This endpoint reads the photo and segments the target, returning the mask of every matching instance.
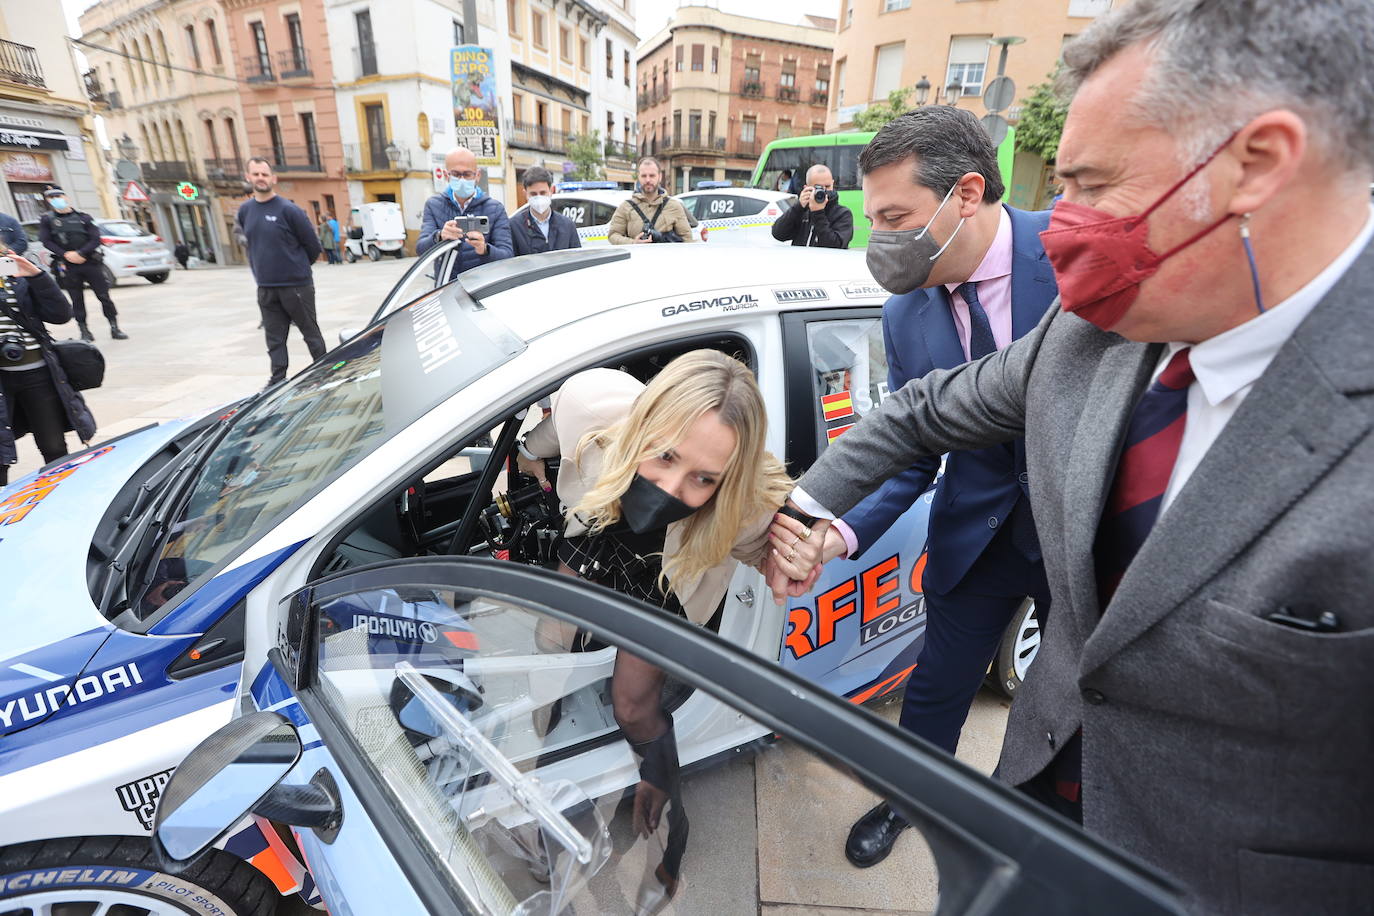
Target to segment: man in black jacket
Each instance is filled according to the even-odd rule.
[[[43,194],[53,212],[45,215],[40,221],[40,241],[54,256],[53,264],[71,298],[73,311],[83,340],[91,341],[95,339],[88,326],[83,289],[88,284],[101,304],[103,313],[110,324],[112,338],[118,340],[127,339],[128,335],[121,331],[117,323],[117,311],[109,293],[109,285],[104,271],[100,232],[91,216],[72,207],[65,192],[60,187],[49,187]]]
[[[553,181],[551,173],[543,167],[532,167],[524,173],[522,181],[528,200],[527,206],[512,216],[510,224],[515,255],[520,255],[581,247],[576,225],[568,218],[552,210]]]
[[[815,164],[807,171],[805,187],[801,190],[798,201],[778,218],[772,228],[772,235],[779,241],[789,241],[795,246],[847,248],[853,235],[853,217],[849,209],[839,203],[832,173],[824,164]]]

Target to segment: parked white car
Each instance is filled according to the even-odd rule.
[[[796,196],[785,192],[748,188],[726,187],[694,190],[677,195],[690,216],[700,221],[706,232],[705,240],[717,244],[740,245],[777,245],[771,234],[771,227],[778,217],[796,201]]]
[[[111,286],[116,286],[119,280],[142,276],[154,284],[166,281],[174,267],[174,260],[171,250],[161,237],[148,232],[136,223],[117,219],[95,219],[101,233],[106,278]]]
[[[371,261],[378,261],[385,253],[401,259],[404,255],[404,245],[406,234],[402,213],[398,203],[387,201],[366,203],[351,210],[351,227],[346,234],[342,256],[347,262],[351,263],[366,255]]]

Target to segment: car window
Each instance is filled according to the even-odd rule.
[[[818,455],[830,443],[848,430],[888,396],[888,374],[881,319],[875,318],[811,321],[806,328]]]
[[[613,205],[601,202],[596,202],[593,207],[593,211],[589,225],[604,225],[609,224],[617,208]]]
[[[349,746],[330,751],[361,758],[380,781],[407,826],[472,909],[487,912],[657,912],[644,901],[672,902],[674,912],[720,909],[755,912],[769,901],[876,907],[904,880],[898,866],[873,874],[858,886],[833,880],[836,856],[815,856],[807,844],[788,841],[826,823],[840,829],[838,810],[864,810],[873,796],[852,777],[794,743],[777,741],[739,706],[697,691],[672,713],[673,730],[632,746],[617,734],[613,698],[628,668],[617,669],[619,641],[580,630],[533,605],[508,596],[470,595],[418,579],[332,597],[320,602],[316,646],[319,697],[346,731]],[[668,702],[687,685],[669,681],[664,692]],[[642,813],[648,804],[662,805],[655,824]],[[607,740],[589,748],[585,739],[598,734]],[[925,855],[916,842],[903,852]],[[923,908],[933,909],[933,888]]]
[[[124,221],[99,222],[98,227],[103,235],[115,237],[134,238],[143,236],[147,234],[142,228],[132,223]]]
[[[703,199],[703,195],[695,195],[691,196],[683,196],[679,198],[685,209],[689,217],[698,218],[698,209],[701,205]]]
[[[711,197],[702,218],[710,219],[743,216],[756,214],[763,210],[767,202],[757,198],[735,195],[720,194]]]

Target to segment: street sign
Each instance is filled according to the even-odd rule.
[[[1008,108],[1014,102],[1016,89],[1012,78],[1005,76],[999,76],[988,82],[984,90],[984,103],[987,110],[994,113],[1000,112]]]
[[[177,184],[176,189],[178,196],[184,200],[191,201],[198,199],[200,194],[199,189],[196,185],[188,181],[182,181]]]
[[[149,197],[146,191],[135,181],[129,181],[126,186],[122,196],[124,200],[132,202],[149,202]]]
[[[1008,134],[1009,122],[998,114],[990,113],[981,118],[980,122],[994,147],[999,146]]]
[[[115,164],[115,174],[117,179],[123,181],[130,181],[138,179],[141,175],[141,171],[136,163],[126,159],[120,159]]]

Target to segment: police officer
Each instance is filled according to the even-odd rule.
[[[83,288],[87,283],[101,303],[103,313],[109,322],[113,339],[122,340],[128,337],[117,325],[117,311],[109,293],[109,285],[103,270],[100,233],[91,216],[72,207],[65,192],[60,187],[49,187],[43,194],[52,211],[40,221],[40,241],[54,256],[54,267],[60,269],[60,275],[72,301],[73,311],[83,340],[91,341],[95,339],[88,327]]]

